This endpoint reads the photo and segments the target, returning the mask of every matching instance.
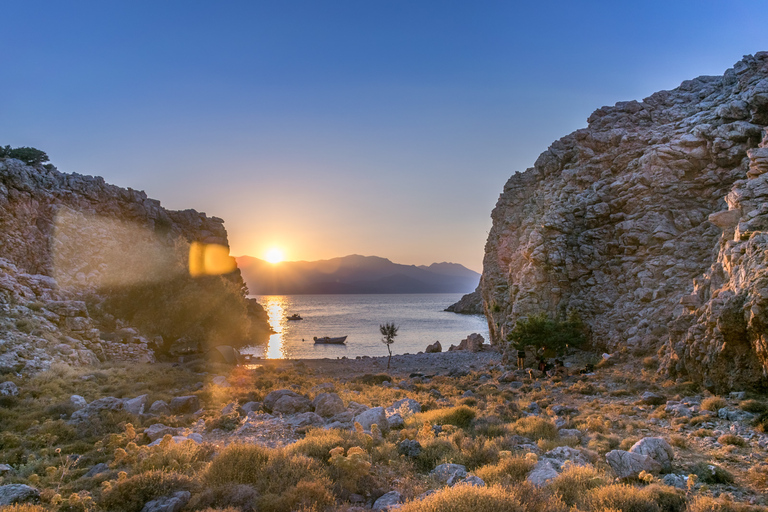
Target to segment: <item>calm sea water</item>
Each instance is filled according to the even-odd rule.
[[[250,347],[242,351],[268,358],[327,358],[388,355],[387,348],[381,341],[379,325],[394,321],[399,327],[398,335],[391,347],[393,354],[415,353],[424,350],[427,345],[439,340],[445,351],[452,344],[457,344],[471,333],[480,333],[488,341],[488,328],[484,316],[462,315],[442,311],[460,299],[462,294],[381,294],[377,295],[287,295],[255,296],[268,312],[271,325],[277,332],[271,336],[267,347]],[[346,345],[315,345],[312,337],[335,336],[348,336]],[[288,321],[286,317],[295,313],[301,314],[303,321]]]

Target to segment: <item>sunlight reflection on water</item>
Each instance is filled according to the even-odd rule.
[[[275,332],[270,336],[265,353],[265,356],[270,359],[283,359],[287,357],[285,351],[283,332],[285,328],[286,318],[286,299],[282,296],[269,296],[262,300],[262,304],[267,312],[269,317],[269,322]]]

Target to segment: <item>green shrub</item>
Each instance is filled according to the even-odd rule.
[[[0,158],[4,157],[17,159],[22,161],[29,165],[35,165],[49,161],[49,158],[45,152],[31,147],[25,147],[11,148],[9,145],[4,147],[0,147]]]
[[[152,471],[111,482],[106,485],[101,497],[99,504],[103,509],[116,512],[140,512],[146,503],[157,498],[169,495],[181,490],[191,491],[194,487],[193,481],[188,477],[174,473],[169,473],[161,471]]]
[[[441,438],[435,438],[428,441],[422,442],[422,450],[415,459],[417,467],[422,471],[430,471],[439,464],[445,462],[451,462],[458,452],[457,447],[447,439]]]
[[[702,462],[692,465],[690,472],[696,475],[702,483],[711,484],[725,484],[734,482],[734,477],[726,470],[714,464],[709,464]]]
[[[577,315],[573,313],[569,314],[567,320],[552,319],[544,312],[523,318],[517,321],[512,331],[507,335],[507,339],[516,349],[521,350],[527,347],[544,348],[559,354],[568,347],[579,347],[585,342],[584,327]]]

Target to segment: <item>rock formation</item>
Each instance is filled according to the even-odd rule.
[[[116,308],[108,301],[132,291],[148,293],[150,285],[165,291],[173,302],[173,288],[191,280],[188,271],[190,244],[197,241],[201,247],[229,247],[222,220],[193,210],[169,211],[144,193],[107,184],[103,178],[61,173],[51,166],[29,165],[11,158],[1,158],[0,163],[0,373],[42,370],[57,360],[76,365],[111,359],[142,361],[154,360],[153,345],[167,347],[176,340],[153,339],[157,333],[142,332],[123,318],[114,316]],[[268,330],[261,306],[247,303],[242,296],[244,285],[237,269],[223,278],[233,290],[231,307],[260,320],[253,322],[254,330]],[[196,300],[204,310],[205,297],[186,297],[187,306]],[[141,312],[142,304],[135,304],[133,313],[136,318],[151,312]]]
[[[765,385],[768,366],[768,341],[765,336],[768,314],[768,280],[766,276],[768,233],[768,185],[764,174],[768,168],[768,143],[761,143],[768,120],[768,51],[746,57],[719,77],[704,76],[684,82],[675,90],[657,92],[640,102],[629,101],[596,110],[588,119],[588,126],[558,140],[536,160],[534,167],[509,178],[492,214],[493,226],[487,241],[480,291],[493,343],[500,343],[519,318],[543,311],[557,317],[574,310],[589,327],[593,343],[611,350],[624,347],[636,353],[660,352],[663,368],[672,377],[695,378],[714,390]]]

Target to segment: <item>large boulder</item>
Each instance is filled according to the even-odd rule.
[[[372,506],[372,510],[392,510],[396,508],[399,508],[403,501],[402,495],[397,491],[390,491],[377,499]]]
[[[91,416],[99,414],[101,410],[118,411],[123,410],[125,402],[125,400],[113,397],[107,397],[95,400],[84,407],[74,412],[68,422],[73,425],[80,425],[90,423]]]
[[[416,400],[409,398],[404,398],[395,402],[390,406],[386,408],[386,415],[389,417],[393,415],[398,414],[404,418],[406,418],[416,413],[421,412],[421,405]]]
[[[658,437],[647,437],[638,441],[628,450],[633,453],[637,453],[648,456],[660,464],[662,471],[667,472],[672,471],[672,461],[674,458],[674,452],[672,448],[665,439]]]
[[[146,503],[140,512],[179,512],[190,501],[191,493],[187,491],[178,491],[172,495],[161,497]]]
[[[190,414],[195,412],[200,409],[200,401],[198,397],[194,395],[188,395],[190,396],[174,397],[171,401],[169,406],[173,414]]]
[[[542,459],[537,462],[532,470],[527,477],[527,481],[536,486],[542,486],[559,475],[555,462],[550,459]]]
[[[0,396],[18,396],[19,392],[18,388],[14,382],[10,381],[5,381],[7,382],[0,383]]]
[[[138,415],[143,414],[148,400],[148,395],[145,394],[135,398],[131,399],[126,399],[124,402],[124,410],[131,414]]]
[[[148,426],[144,431],[144,433],[149,439],[152,442],[158,439],[162,439],[165,435],[178,436],[185,430],[181,427],[172,427],[159,423]]]
[[[270,392],[265,398],[263,402],[263,408],[268,412],[272,412],[274,406],[276,402],[285,396],[298,397],[303,397],[294,391],[287,389],[281,389]]]
[[[332,417],[347,410],[346,409],[342,400],[337,393],[320,393],[315,398],[312,403],[315,413],[323,417]]]
[[[284,395],[275,402],[272,408],[272,412],[277,414],[290,415],[308,412],[312,411],[312,405],[308,398],[301,396]]]
[[[24,484],[11,484],[0,486],[0,506],[5,506],[20,503],[31,503],[38,502],[40,497],[40,493],[38,489]]]
[[[430,472],[430,475],[436,478],[440,483],[445,484],[452,478],[456,477],[461,478],[466,477],[467,473],[466,466],[458,464],[445,463],[437,466]]]
[[[389,423],[387,419],[385,409],[382,407],[374,407],[359,414],[354,417],[354,421],[360,424],[364,430],[370,430],[372,425],[376,424],[381,432],[385,433],[389,431]]]
[[[642,454],[618,450],[614,450],[606,453],[606,460],[618,478],[622,479],[637,478],[642,471],[650,473],[657,473],[661,471],[661,465],[652,458]]]
[[[425,353],[438,353],[442,352],[442,347],[439,341],[436,341],[436,342],[427,346],[425,350]]]

